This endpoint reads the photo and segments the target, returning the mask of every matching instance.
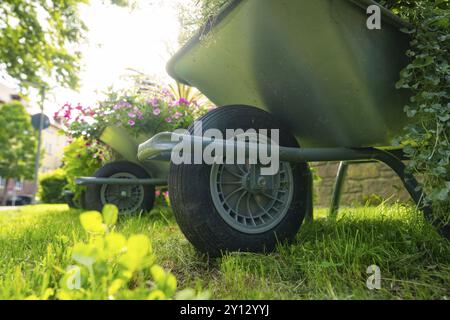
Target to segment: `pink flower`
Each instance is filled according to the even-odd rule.
[[[155,196],[158,197],[162,194],[161,193],[160,190],[156,190],[155,192]]]
[[[189,105],[189,101],[188,100],[184,98],[180,98],[178,102],[180,103],[178,104],[182,104]]]
[[[164,120],[168,123],[171,123],[172,122],[172,118],[170,117],[168,117]]]
[[[129,102],[125,101],[121,101],[117,103],[113,108],[115,110],[121,109],[124,108],[131,108],[132,106]]]
[[[137,116],[133,113],[131,112],[127,114],[129,115],[128,116],[131,118],[135,118]]]
[[[66,120],[70,120],[71,118],[71,112],[70,110],[66,110],[64,116],[64,117]]]
[[[130,119],[128,122],[128,123],[130,126],[134,126],[135,125],[135,121],[134,121]]]
[[[153,114],[157,116],[158,115],[162,112],[161,111],[159,108],[155,108],[154,107]]]
[[[178,110],[173,116],[174,119],[178,119],[182,116],[182,112],[181,114]]]
[[[137,111],[137,116],[139,120],[142,120],[143,116],[142,112],[141,111]]]
[[[154,98],[150,100],[149,103],[151,105],[154,107],[157,107],[159,104],[159,102],[157,98]]]
[[[179,101],[173,101],[169,103],[169,107],[174,107],[179,105]]]

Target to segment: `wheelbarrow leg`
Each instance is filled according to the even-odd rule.
[[[342,161],[339,165],[334,186],[333,191],[330,209],[329,218],[334,219],[336,218],[339,208],[343,185],[344,182],[346,177],[349,164],[346,162]]]
[[[417,206],[417,207],[423,211],[426,219],[430,221],[432,220],[432,210],[430,206],[423,204],[423,200],[424,194],[423,194],[421,186],[412,174],[406,172],[406,167],[404,163],[398,158],[392,154],[386,151],[379,151],[376,157],[377,160],[382,162],[391,168],[397,175],[400,178],[406,189]]]
[[[378,150],[379,151],[376,156],[376,159],[384,163],[392,169],[398,176],[400,178],[411,197],[416,204],[419,209],[423,212],[425,217],[437,230],[443,237],[449,238],[450,234],[450,229],[449,225],[445,225],[441,219],[437,219],[433,217],[432,210],[431,206],[423,203],[424,194],[420,185],[414,176],[406,171],[406,167],[404,163],[397,157],[391,153],[386,151]]]
[[[313,173],[310,169],[307,175],[308,183],[308,195],[306,200],[307,202],[307,210],[305,216],[305,222],[309,222],[307,223],[313,222],[313,217],[314,203],[313,198],[314,200],[314,190],[313,177]]]

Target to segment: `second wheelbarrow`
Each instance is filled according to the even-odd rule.
[[[80,185],[86,185],[87,188],[84,194],[83,205],[85,209],[96,210],[100,211],[105,204],[113,204],[117,206],[120,214],[132,214],[142,211],[148,211],[152,209],[155,198],[155,186],[162,186],[167,185],[167,179],[169,167],[168,162],[155,160],[151,161],[141,162],[136,158],[139,143],[144,139],[136,139],[131,137],[126,130],[120,127],[106,127],[99,139],[113,149],[119,157],[116,161],[108,163],[96,171],[93,177],[80,177],[75,181]]]

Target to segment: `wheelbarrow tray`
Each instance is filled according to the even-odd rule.
[[[367,17],[366,8],[376,2],[365,0],[235,0],[204,26],[168,63],[168,73],[178,81],[199,88],[211,101],[220,106],[239,104],[256,106],[273,114],[290,130],[304,147],[389,147],[392,138],[399,134],[408,120],[402,109],[408,100],[409,92],[394,89],[400,71],[408,63],[405,53],[409,44],[409,37],[399,30],[406,25],[386,9],[382,8],[381,30],[369,30],[366,25]]]
[[[167,180],[169,169],[169,165],[167,161],[160,161],[154,160],[150,161],[140,162],[137,157],[138,145],[150,137],[146,135],[136,138],[130,136],[126,130],[123,127],[107,126],[100,136],[101,141],[113,149],[122,159],[136,163],[145,168],[145,169],[159,184],[161,180]],[[83,178],[82,180],[92,183],[92,179]],[[97,179],[99,183],[101,181]]]

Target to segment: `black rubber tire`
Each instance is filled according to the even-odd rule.
[[[106,178],[121,172],[126,172],[131,174],[138,178],[147,179],[152,177],[139,165],[128,161],[115,161],[107,164],[95,172],[94,177],[99,177]],[[85,195],[85,201],[84,205],[87,210],[94,210],[101,211],[103,207],[106,203],[102,203],[101,196],[101,189],[102,185],[88,185]],[[144,185],[144,198],[140,207],[140,209],[146,212],[150,211],[153,207],[155,198],[155,186]]]
[[[169,181],[169,195],[176,220],[181,230],[194,247],[201,252],[216,256],[228,251],[264,252],[274,250],[278,243],[291,242],[298,231],[308,210],[309,182],[310,169],[306,163],[291,164],[294,184],[294,192],[291,205],[286,215],[281,222],[270,230],[263,233],[253,234],[244,233],[236,230],[224,221],[215,208],[210,191],[210,176],[211,166],[206,164],[196,165],[183,164],[177,165],[172,163],[170,168]],[[203,133],[207,129],[215,128],[225,133],[225,129],[280,129],[280,145],[288,147],[299,147],[296,139],[279,124],[271,114],[256,108],[247,106],[229,106],[216,109],[201,117]],[[191,126],[188,130],[192,133],[195,127]]]
[[[66,203],[68,204],[69,208],[76,209],[87,209],[85,203],[86,190],[82,190],[80,194],[80,195],[79,199],[75,200],[74,198],[75,196],[73,193],[65,195]]]

